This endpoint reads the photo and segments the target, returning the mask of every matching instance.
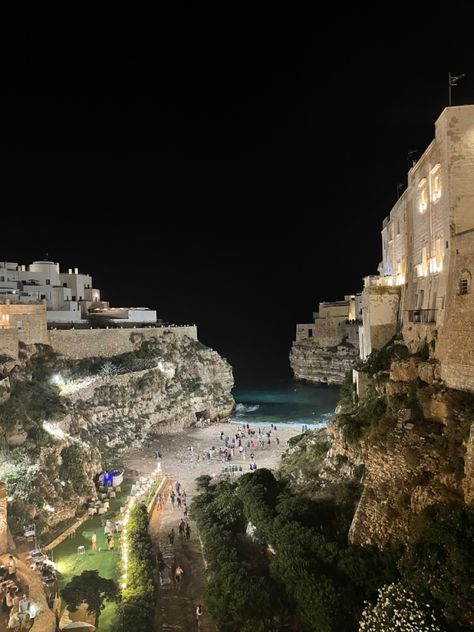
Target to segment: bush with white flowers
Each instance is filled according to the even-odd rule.
[[[375,605],[368,604],[364,610],[359,625],[359,632],[442,632],[437,623],[432,608],[429,604],[418,604],[411,593],[406,590],[399,581],[382,587],[378,591],[378,599]]]

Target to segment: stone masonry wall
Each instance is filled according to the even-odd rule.
[[[333,318],[328,318],[324,319],[320,318],[315,320],[314,325],[314,331],[313,338],[316,345],[323,348],[336,346],[341,343],[345,333],[345,319]]]
[[[474,392],[474,284],[472,280],[474,276],[474,231],[469,231],[453,238],[453,246],[455,254],[455,259],[451,269],[448,287],[448,298],[447,317],[443,326],[440,330],[436,354],[441,363],[441,372],[442,378],[449,387]],[[472,275],[469,294],[459,295],[459,280],[462,274],[466,269]]]
[[[16,360],[18,359],[19,349],[19,337],[17,329],[0,329],[0,355],[5,355],[15,359]]]
[[[187,336],[195,340],[197,339],[196,326],[182,327],[168,328],[162,327],[114,329],[83,329],[53,330],[49,331],[50,344],[57,353],[72,359],[78,359],[97,356],[104,357],[110,357],[128,352],[135,351],[140,347],[142,341],[149,340],[165,335],[169,332],[177,336]]]

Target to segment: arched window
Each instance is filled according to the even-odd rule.
[[[459,280],[458,293],[460,295],[465,295],[470,293],[471,285],[472,275],[470,271],[464,268],[461,273]]]

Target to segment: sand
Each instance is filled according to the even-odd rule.
[[[131,448],[123,453],[116,465],[137,471],[141,475],[147,475],[155,469],[157,464],[161,462],[162,473],[174,481],[178,480],[191,498],[195,492],[195,479],[202,474],[217,476],[221,474],[224,467],[231,465],[242,465],[242,473],[249,472],[250,452],[254,454],[257,467],[275,469],[279,466],[281,455],[287,450],[289,438],[301,433],[301,428],[282,424],[277,426],[277,432],[271,431],[271,446],[266,445],[264,449],[258,448],[258,426],[253,438],[256,445],[255,449],[248,451],[246,460],[237,453],[229,463],[223,463],[217,455],[208,460],[206,456],[207,450],[213,446],[218,450],[225,445],[220,439],[221,430],[225,436],[233,437],[241,426],[233,423],[220,423],[200,428],[193,427],[175,434],[166,434],[160,435],[150,443],[150,447]],[[158,450],[163,458],[157,460],[153,455]],[[280,438],[278,446],[275,437]]]

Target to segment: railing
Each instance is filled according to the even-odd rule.
[[[436,323],[436,314],[437,310],[433,309],[415,309],[413,310],[408,310],[408,322],[413,323]]]

